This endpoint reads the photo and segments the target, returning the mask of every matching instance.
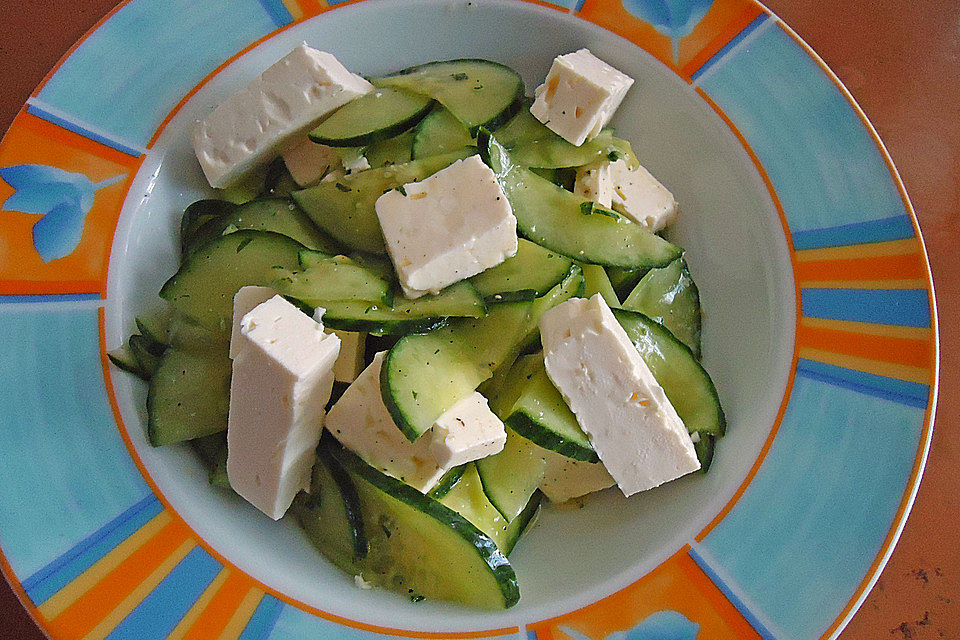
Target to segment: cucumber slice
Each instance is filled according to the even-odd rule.
[[[324,306],[324,301],[334,301],[357,300],[375,303],[386,303],[390,300],[391,283],[374,272],[359,265],[346,256],[337,256],[323,260],[303,271],[281,275],[270,286],[279,294],[295,298],[312,307]]]
[[[352,100],[336,111],[310,132],[309,138],[315,142],[335,147],[349,147],[364,146],[392,138],[412,128],[430,112],[433,102],[430,97],[393,87],[381,87]]]
[[[523,109],[497,132],[497,139],[508,151],[513,161],[522,166],[548,169],[557,168],[577,167],[601,160],[625,158],[632,169],[638,166],[638,161],[631,148],[630,143],[613,135],[612,130],[606,129],[602,131],[595,137],[579,146],[574,145],[562,138],[540,122],[527,109]]]
[[[542,295],[562,280],[569,270],[572,262],[569,258],[522,238],[518,242],[517,253],[500,264],[488,269],[469,279],[480,295],[487,299],[503,294],[529,290],[536,296]],[[501,301],[509,301],[502,297]]]
[[[663,325],[682,342],[687,345],[699,360],[700,354],[701,314],[698,289],[691,276],[684,258],[679,258],[665,267],[649,271],[640,281],[623,303],[622,308],[640,312]]]
[[[596,264],[634,268],[664,266],[681,255],[681,250],[643,227],[582,197],[565,190],[538,176],[529,170],[514,164],[501,145],[485,131],[480,131],[479,143],[481,151],[498,175],[498,179],[508,198],[518,222],[518,229],[528,238],[540,245],[581,261]]]
[[[606,271],[612,285],[619,299],[623,300],[628,297],[630,293],[640,281],[647,271],[646,269],[628,269],[617,267],[606,267]]]
[[[267,168],[264,184],[263,197],[267,197],[288,198],[292,192],[300,188],[288,170],[282,157],[277,157]]]
[[[531,167],[530,170],[537,175],[569,191],[574,191],[576,176],[576,168],[537,168]]]
[[[641,313],[614,308],[613,313],[626,332],[690,432],[721,437],[725,430],[725,417],[714,384],[705,370],[689,348],[661,325]]]
[[[598,293],[602,296],[605,302],[611,307],[619,307],[620,303],[612,284],[604,268],[598,265],[580,264],[583,270],[584,280],[584,291],[582,297],[589,298]]]
[[[291,510],[310,540],[330,561],[343,570],[353,575],[361,573],[357,562],[367,555],[368,548],[359,496],[352,479],[328,450],[326,444],[322,444],[318,449],[318,459],[314,465],[309,492],[298,494],[293,503]]]
[[[431,497],[439,500],[448,494],[459,481],[467,470],[468,464],[462,464],[451,469],[444,474],[437,483],[435,487],[427,494]]]
[[[716,436],[709,434],[701,434],[700,439],[694,445],[696,454],[701,466],[699,473],[703,474],[707,472],[711,464],[715,452]]]
[[[373,169],[410,162],[413,158],[412,151],[414,140],[414,130],[410,130],[392,138],[371,145],[367,147],[364,154]]]
[[[454,115],[462,124],[472,131],[482,126],[492,130],[506,122],[520,109],[524,90],[523,82],[518,73],[504,65],[483,59],[459,59],[428,63],[404,69],[388,76],[370,79],[375,86],[400,88],[421,93],[435,99]]]
[[[310,249],[334,254],[339,252],[337,243],[317,228],[297,205],[292,200],[285,198],[265,198],[253,200],[235,207],[225,214],[206,223],[185,239],[182,254],[186,257],[198,248],[220,236],[235,230],[253,230],[274,232],[291,238]]]
[[[178,349],[197,352],[209,352],[226,351],[228,347],[229,334],[215,333],[196,324],[182,315],[174,311],[169,321],[168,340],[170,346]]]
[[[155,348],[155,344],[140,334],[132,334],[128,341],[130,351],[140,370],[145,374],[147,379],[152,378],[158,368],[163,351],[165,351],[165,346],[159,354]]]
[[[392,305],[374,305],[364,302],[325,302],[324,324],[332,329],[380,334],[401,335],[424,332],[442,325],[448,317],[480,318],[486,315],[486,308],[483,300],[469,283],[463,281],[446,288],[436,295],[430,295],[411,300],[399,295],[394,296]]]
[[[221,451],[214,465],[210,470],[208,476],[208,481],[211,486],[223,489],[233,489],[230,485],[227,470],[227,458],[228,452],[225,446]]]
[[[211,468],[215,465],[221,451],[226,449],[227,445],[226,432],[219,432],[192,440],[191,443],[204,464]]]
[[[490,609],[509,608],[519,600],[519,589],[515,572],[503,552],[489,536],[457,512],[400,481],[381,473],[347,450],[338,447],[332,453],[354,482],[358,493],[369,550],[359,567],[365,579],[378,585],[417,598],[422,596]]]
[[[298,257],[298,261],[300,269],[305,270],[322,263],[335,256],[330,254],[314,250],[304,249],[299,252]]]
[[[542,352],[522,357],[514,366],[515,371],[509,373],[502,388],[509,397],[496,403],[502,420],[520,435],[543,448],[577,460],[595,462],[600,461],[587,435],[583,432],[574,415],[548,377],[544,368]]]
[[[447,109],[441,108],[434,111],[418,124],[415,130],[411,156],[415,159],[458,151],[465,147],[476,144],[468,128],[464,125]]]
[[[381,388],[384,402],[395,422],[409,440],[414,441],[430,428],[438,417],[477,388],[503,361],[511,356],[516,345],[525,334],[532,302],[494,304],[485,318],[453,320],[446,326],[426,334],[404,336],[388,353],[381,368]]]
[[[116,366],[123,371],[130,373],[145,381],[149,382],[151,375],[142,369],[139,363],[135,358],[128,344],[122,346],[108,353],[108,359]]]
[[[170,302],[175,309],[204,328],[219,335],[229,332],[231,328],[233,297],[241,287],[249,285],[267,286],[275,280],[278,273],[297,270],[299,264],[298,255],[303,246],[289,237],[267,231],[238,231],[217,238],[195,251],[181,266],[178,272],[162,286],[159,295]]]
[[[233,211],[237,205],[229,201],[214,199],[202,199],[191,204],[185,209],[181,218],[180,231],[181,247],[185,246],[188,239],[193,236],[199,228],[209,221],[226,215]]]
[[[447,326],[427,334],[405,336],[388,353],[381,370],[381,389],[385,404],[399,427],[412,442],[434,424],[437,417],[487,380],[493,378],[482,390],[489,398],[498,387],[500,379],[530,342],[536,339],[540,317],[544,312],[575,294],[582,286],[581,268],[574,264],[564,279],[546,294],[530,302],[499,303],[490,307],[486,318],[452,320]]]
[[[158,316],[139,316],[135,318],[135,323],[140,333],[149,343],[149,349],[152,354],[157,356],[161,356],[169,344],[168,327],[165,318]]]
[[[344,245],[357,250],[371,253],[382,254],[386,252],[378,219],[375,210],[375,202],[385,192],[407,183],[421,180],[450,165],[455,161],[470,156],[469,151],[447,155],[431,157],[385,168],[367,170],[330,182],[323,182],[311,188],[294,192],[293,197],[314,223]]]
[[[201,459],[208,468],[208,481],[210,485],[220,488],[230,489],[229,479],[227,475],[226,465],[228,452],[227,447],[226,431],[222,431],[217,433],[195,439],[190,442],[197,451]]]
[[[507,439],[503,450],[497,454],[480,459],[475,464],[486,497],[502,516],[511,522],[524,511],[544,478],[546,463],[533,443],[507,428]]]
[[[160,360],[159,365],[150,382],[147,398],[148,424],[148,438],[152,446],[163,446],[212,434],[226,429],[229,404],[229,394],[231,371],[231,362],[224,351],[216,354],[187,351],[171,347]]]
[[[439,502],[461,515],[491,538],[504,555],[509,555],[530,518],[539,505],[539,494],[534,494],[536,487],[521,505],[516,517],[510,520],[503,516],[488,499],[475,465],[467,463],[465,472],[460,480]]]
[[[582,295],[583,287],[583,279],[581,266],[573,263],[564,279],[544,295],[534,300],[531,305],[529,316],[522,331],[523,335],[519,343],[514,346],[509,355],[502,363],[491,378],[482,384],[479,390],[484,396],[495,398],[503,387],[506,377],[519,356],[537,347],[540,339],[539,328],[539,320],[547,310],[574,296]]]

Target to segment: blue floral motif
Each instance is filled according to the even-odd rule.
[[[629,630],[611,633],[603,640],[696,640],[700,630],[700,626],[679,612],[673,611],[659,611],[649,616]],[[567,627],[560,627],[561,631],[575,640],[592,640],[586,635]]]
[[[34,225],[32,233],[34,246],[43,261],[48,262],[65,257],[72,253],[80,242],[85,218],[92,207],[96,191],[120,181],[126,176],[121,174],[95,184],[84,175],[45,165],[18,165],[0,168],[0,177],[15,190],[4,202],[0,211],[13,211],[42,216]]]
[[[674,62],[679,60],[679,41],[691,33],[702,20],[713,4],[713,0],[622,0],[624,6],[628,12],[649,23],[660,33],[672,39]]]

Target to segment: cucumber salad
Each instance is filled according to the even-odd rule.
[[[210,470],[210,483],[234,492],[275,521],[289,513],[327,559],[356,578],[357,585],[486,608],[510,608],[521,595],[508,557],[541,508],[610,488],[629,496],[707,468],[726,425],[715,388],[700,362],[700,299],[681,249],[658,234],[677,217],[677,204],[670,192],[640,165],[629,143],[606,126],[634,81],[584,49],[557,57],[531,99],[514,69],[479,58],[437,61],[368,79],[348,71],[334,56],[302,44],[197,123],[193,143],[201,169],[219,197],[194,202],[182,213],[180,268],[160,289],[165,311],[136,318],[138,332],[110,356],[115,364],[147,381],[148,437],[154,447],[190,441]]]

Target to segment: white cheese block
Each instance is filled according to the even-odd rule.
[[[305,137],[303,140],[289,147],[281,154],[286,167],[297,184],[304,188],[312,186],[318,183],[333,170],[340,168],[340,156],[335,149],[326,145],[315,143]]]
[[[561,393],[593,445],[604,466],[626,496],[655,487],[701,468],[690,435],[660,386],[602,297],[598,294],[589,299],[573,298],[546,312],[541,319],[540,328],[545,355],[544,362],[548,376]]]
[[[287,143],[299,139],[325,116],[347,102],[372,90],[373,86],[360,76],[350,73],[332,54],[316,50],[303,43],[266,70],[246,87],[226,100],[196,126],[193,138],[194,149],[209,184],[217,188],[226,186],[279,153]]]
[[[364,361],[366,342],[366,333],[360,333],[326,329],[326,333],[334,333],[340,338],[341,344],[339,356],[333,368],[334,378],[336,382],[353,382],[364,368]]]
[[[229,405],[227,474],[231,487],[254,506],[275,520],[283,516],[298,491],[308,488],[317,445],[323,426],[324,407],[330,395],[333,379],[332,368],[339,352],[339,337],[323,333],[323,327],[281,297],[275,296],[244,315],[241,321],[239,351],[234,355]]]
[[[610,475],[602,463],[593,463],[578,461],[546,449],[541,449],[537,452],[542,455],[546,462],[545,473],[540,485],[541,490],[553,503],[560,503],[614,486],[616,482]]]
[[[380,389],[380,370],[385,352],[377,353],[372,362],[345,391],[327,414],[326,429],[348,449],[355,453],[366,462],[386,474],[396,478],[425,493],[435,486],[448,468],[438,465],[431,452],[431,440],[426,435],[411,443],[395,424],[383,402]]]
[[[641,165],[632,171],[624,159],[613,162],[606,161],[578,168],[574,191],[580,195],[621,213],[654,232],[660,231],[676,218],[678,211],[677,203],[670,191],[664,186]]]
[[[489,409],[487,399],[479,393],[475,392],[457,403],[438,418],[432,428],[432,441],[431,452],[440,465],[449,468],[495,454],[503,450],[506,440],[506,434],[503,422]]]
[[[404,184],[405,195],[397,190],[388,191],[377,200],[375,207],[385,240],[387,249],[406,295],[412,299],[428,293],[437,293],[445,287],[494,266],[515,255],[517,250],[516,220],[508,201],[492,170],[476,155],[457,162],[420,182]]]
[[[535,100],[530,109],[532,115],[546,126],[569,142],[578,146],[597,135],[609,121],[633,83],[633,79],[596,57],[587,49],[582,49],[555,58],[543,84],[535,89]]]
[[[246,340],[241,331],[242,320],[245,315],[261,304],[277,295],[272,288],[261,286],[244,286],[234,295],[232,328],[229,351],[229,355],[231,359],[236,357]]]

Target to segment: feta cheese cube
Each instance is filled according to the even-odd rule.
[[[246,337],[242,334],[241,325],[244,316],[258,306],[277,295],[272,288],[261,286],[244,286],[234,295],[233,306],[233,316],[231,336],[229,350],[229,357],[234,360],[246,341]]]
[[[305,137],[302,141],[291,146],[281,154],[286,167],[297,184],[301,187],[305,188],[316,184],[333,170],[340,167],[340,156],[335,149],[326,145],[315,143]]]
[[[208,182],[214,187],[224,187],[268,160],[292,140],[298,140],[323,117],[352,99],[374,89],[365,79],[348,71],[332,54],[316,50],[303,43],[256,78],[246,87],[229,98],[196,126],[193,138],[194,149]]]
[[[231,488],[275,521],[283,516],[298,491],[308,488],[317,445],[323,426],[324,407],[330,395],[333,381],[332,368],[339,352],[339,337],[323,333],[323,327],[280,296],[274,296],[243,316],[240,327],[241,340],[233,361],[229,408],[227,473]]]
[[[633,83],[633,79],[596,57],[586,48],[572,53],[556,56],[543,84],[535,89],[535,100],[530,109],[532,115],[546,126],[569,142],[578,146],[597,135],[609,121]]]
[[[506,440],[506,434],[503,422],[489,409],[487,401],[480,393],[474,392],[456,404],[438,418],[432,428],[432,439],[431,452],[440,465],[449,468],[498,453],[503,450]]]
[[[589,299],[573,298],[546,312],[541,319],[540,328],[545,354],[544,363],[548,375],[574,413],[580,426],[589,437],[602,463],[626,496],[655,487],[700,468],[691,437],[663,390],[602,297],[598,294]]]
[[[569,500],[614,486],[616,482],[610,475],[602,463],[591,463],[572,459],[552,451],[541,449],[537,452],[542,455],[546,463],[545,473],[540,485],[540,489],[553,503],[561,503]]]
[[[575,192],[580,195],[621,213],[654,232],[661,230],[676,218],[678,210],[677,204],[672,194],[653,176],[642,165],[631,171],[625,160],[620,159],[614,162],[605,161],[578,169],[575,185]]]
[[[420,182],[404,184],[404,192],[390,190],[374,203],[387,248],[405,294],[412,299],[428,293],[437,293],[445,287],[494,266],[515,255],[517,250],[516,218],[507,199],[492,170],[476,155],[460,160]]]
[[[327,415],[326,428],[345,447],[355,453],[366,462],[386,474],[396,478],[425,493],[434,487],[449,467],[441,467],[432,455],[430,437],[424,436],[411,443],[396,425],[383,402],[380,389],[380,370],[385,352],[379,352],[373,361],[346,390]]]

